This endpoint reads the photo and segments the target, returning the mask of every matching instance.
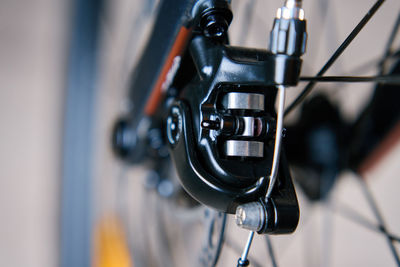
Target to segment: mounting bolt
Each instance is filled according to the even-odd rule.
[[[226,33],[231,22],[233,16],[230,7],[229,1],[223,0],[199,0],[194,6],[192,12],[193,18],[198,19],[199,24],[200,28],[205,36],[211,38],[220,39],[225,37]]]
[[[236,210],[235,220],[237,225],[242,228],[252,231],[256,232],[260,231],[263,227],[267,219],[267,214],[266,216],[265,210],[263,206],[260,202],[252,202],[241,205],[239,205]]]
[[[227,31],[229,24],[229,23],[223,14],[224,13],[216,12],[210,12],[203,16],[202,20],[201,21],[201,26],[206,37],[210,37],[219,38],[224,36],[224,35]]]
[[[171,108],[170,114],[167,119],[167,135],[169,143],[172,145],[176,144],[179,140],[182,132],[182,116],[178,107],[175,106]]]

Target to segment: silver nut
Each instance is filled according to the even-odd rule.
[[[266,215],[263,206],[258,202],[250,202],[252,203],[247,203],[239,206],[237,207],[235,217],[236,223],[239,227],[253,231],[257,232],[261,230],[266,220]]]

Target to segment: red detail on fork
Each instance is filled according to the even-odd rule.
[[[163,97],[164,92],[163,91],[163,85],[172,66],[173,66],[174,60],[177,56],[181,56],[186,48],[192,33],[192,29],[182,26],[173,45],[165,63],[158,78],[156,83],[152,90],[150,97],[147,102],[145,108],[145,114],[149,116],[153,115],[156,111]]]
[[[368,156],[361,164],[357,171],[359,173],[364,177],[363,175],[366,173],[378,164],[380,160],[382,160],[386,154],[390,152],[397,143],[398,142],[400,142],[400,122],[398,122],[382,141]]]

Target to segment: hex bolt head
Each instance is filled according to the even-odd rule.
[[[225,37],[229,26],[232,20],[232,11],[230,10],[230,6],[226,1],[214,0],[203,0],[202,4],[198,5],[197,11],[200,18],[199,25],[203,32],[206,37],[217,39]]]
[[[210,37],[222,37],[226,32],[228,28],[229,24],[223,15],[216,13],[218,14],[211,14],[204,18],[203,24],[204,32],[205,36]]]

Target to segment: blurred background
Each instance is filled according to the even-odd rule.
[[[133,266],[133,260],[136,266],[196,266],[196,244],[202,237],[201,223],[198,232],[190,220],[184,219],[174,226],[164,221],[162,231],[169,232],[166,244],[160,241],[159,217],[165,209],[174,213],[174,207],[167,206],[157,193],[144,188],[150,172],[144,166],[138,167],[125,166],[113,156],[110,144],[111,129],[117,117],[129,108],[125,99],[129,76],[149,33],[158,2],[154,0],[77,1],[47,0],[24,1],[18,0],[0,0],[0,107],[1,111],[0,154],[0,266],[27,266],[31,267],[70,266]],[[384,235],[350,221],[334,211],[337,203],[345,203],[377,225],[376,219],[352,173],[343,173],[328,201],[321,203],[310,202],[298,187],[301,215],[299,227],[294,235],[272,237],[280,266],[397,266]],[[313,76],[373,4],[374,0],[304,0],[309,35],[308,50],[304,58],[303,75]],[[333,75],[354,74],[373,75],[400,10],[400,3],[396,0],[387,0],[364,30],[327,74]],[[235,16],[231,28],[231,43],[266,49],[276,9],[283,4],[278,0],[236,0],[231,2]],[[396,142],[383,159],[367,172],[366,178],[392,235],[400,235],[399,189],[400,157],[400,145]],[[325,84],[317,90],[326,92],[348,121],[354,120],[371,97],[373,86],[367,84],[347,85]],[[219,266],[234,266],[246,239],[246,232],[235,227],[232,216],[228,216],[226,244],[223,248]],[[271,265],[263,237],[257,237],[250,255],[253,262],[265,266]],[[290,90],[287,102],[291,102],[300,91],[301,87]],[[295,111],[287,120],[288,124],[295,121],[299,113]],[[396,38],[394,47],[399,48],[400,38]],[[183,249],[195,251],[191,253],[183,253]],[[182,233],[190,240],[181,240]]]

